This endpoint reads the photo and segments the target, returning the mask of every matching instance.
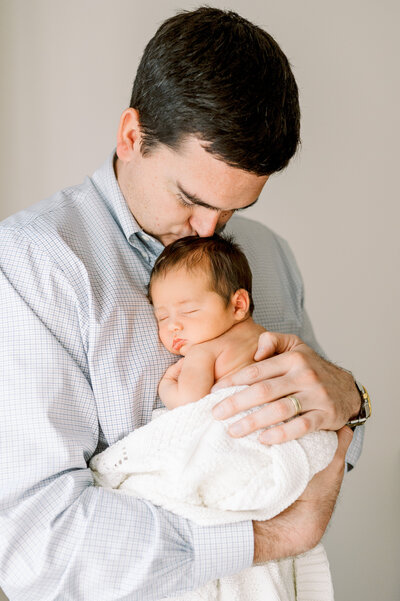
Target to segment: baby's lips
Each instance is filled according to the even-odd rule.
[[[181,339],[175,339],[173,342],[173,349],[179,351],[184,344],[185,344],[185,340]]]

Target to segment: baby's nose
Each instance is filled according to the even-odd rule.
[[[182,330],[182,325],[179,321],[173,320],[171,320],[169,324],[169,330],[173,332],[174,332]]]

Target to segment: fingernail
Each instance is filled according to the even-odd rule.
[[[218,384],[216,384],[211,388],[211,392],[214,392],[220,389],[221,388],[223,387],[221,385],[217,383]]]
[[[227,415],[227,411],[223,403],[221,403],[213,408],[212,413],[214,417],[218,419],[222,419]]]
[[[272,444],[274,443],[272,434],[268,432],[264,432],[264,433],[260,435],[259,440],[264,444]]]
[[[243,434],[244,434],[245,431],[243,426],[242,424],[237,422],[231,425],[228,430],[229,433],[234,435],[237,436]]]

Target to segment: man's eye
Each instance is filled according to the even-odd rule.
[[[197,310],[199,309],[194,309],[196,310],[192,310],[184,312],[184,314],[191,314],[199,311]]]
[[[193,203],[190,203],[185,200],[180,194],[177,194],[177,197],[182,205],[186,207],[190,207],[194,206]]]
[[[161,322],[167,319],[167,317],[165,316],[163,317],[158,317],[157,320],[159,322]]]

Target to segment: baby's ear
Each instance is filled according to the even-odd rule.
[[[232,296],[231,302],[234,310],[234,317],[237,321],[241,320],[245,317],[249,310],[250,304],[250,300],[248,291],[244,289],[238,289]]]

